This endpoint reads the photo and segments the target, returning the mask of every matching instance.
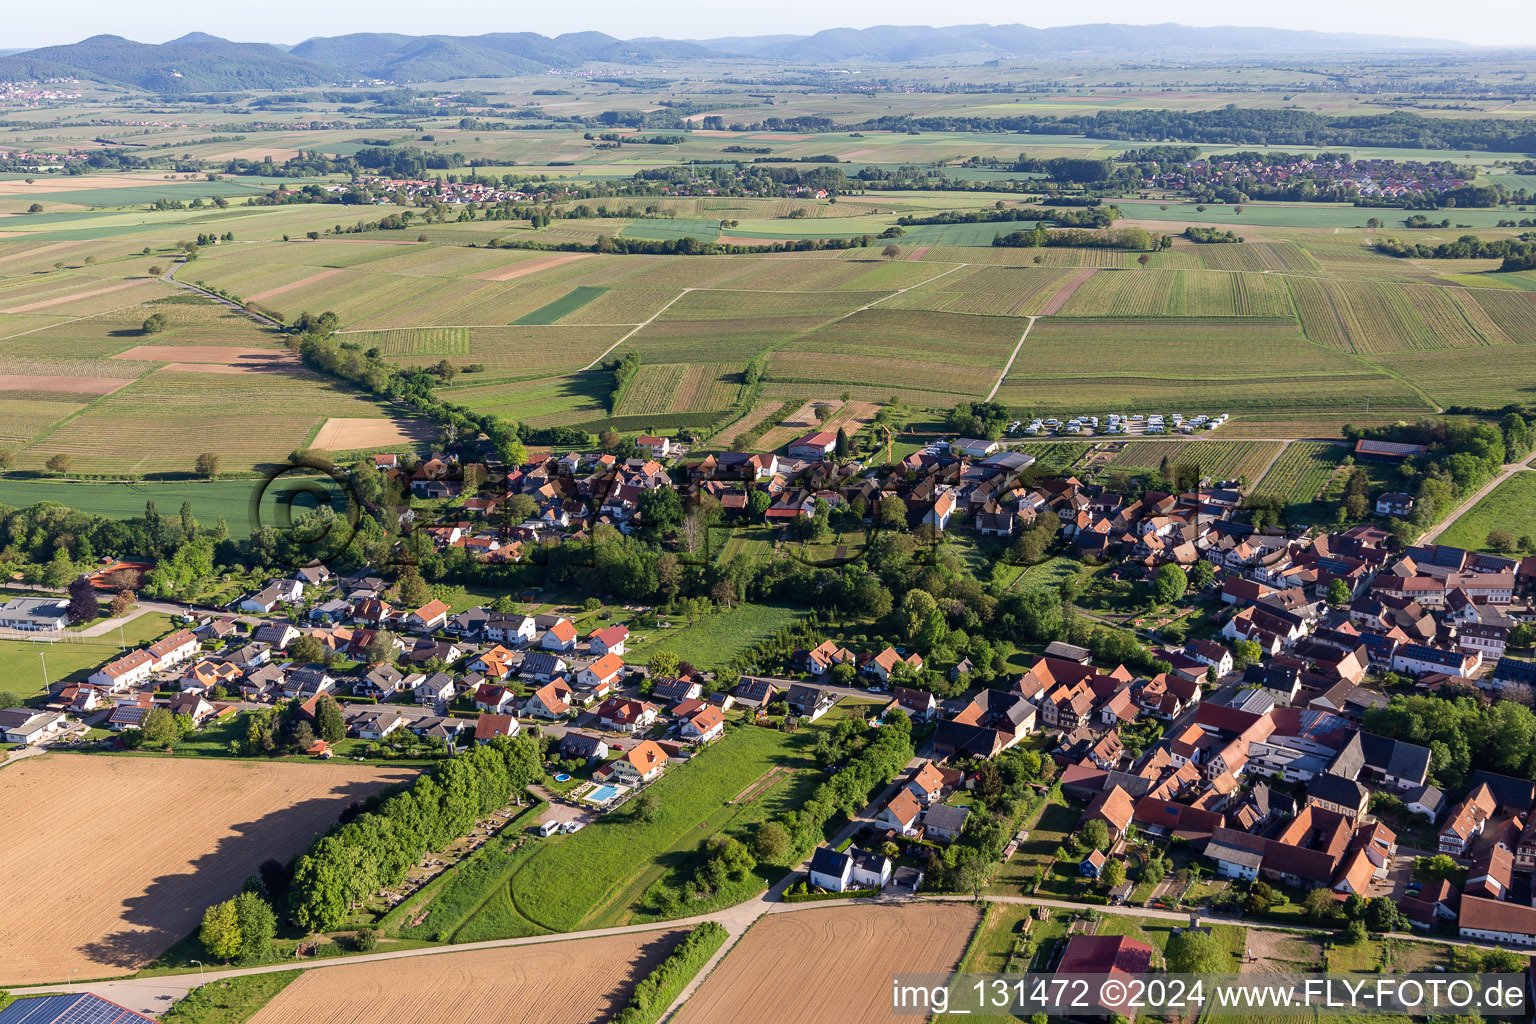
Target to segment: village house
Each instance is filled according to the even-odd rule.
[[[467,668],[488,678],[502,679],[514,674],[517,668],[525,660],[499,644],[478,655],[468,663]]]
[[[501,737],[515,737],[520,730],[520,725],[514,716],[506,714],[481,713],[478,718],[475,727],[475,743],[484,744]]]
[[[904,657],[896,652],[894,648],[888,647],[870,660],[865,670],[884,684],[889,685],[894,675],[905,670],[914,674],[921,671],[924,661],[916,651]],[[897,668],[904,665],[903,669]]]
[[[940,802],[953,791],[963,777],[961,772],[953,769],[942,769],[931,761],[924,761],[912,774],[905,784],[906,788],[913,793],[924,807]]]
[[[918,825],[922,812],[922,808],[917,797],[907,788],[902,788],[881,810],[874,819],[877,825],[892,829],[904,836],[914,836],[918,834]]]
[[[624,625],[615,625],[594,631],[588,637],[589,652],[595,656],[612,655],[624,655],[625,645],[630,632]]]
[[[925,838],[947,843],[952,842],[959,837],[970,811],[970,807],[935,804],[928,807],[923,817],[923,833]]]
[[[505,686],[489,683],[482,683],[473,691],[473,703],[476,710],[483,713],[501,714],[512,705],[516,698],[514,692]]]
[[[302,599],[304,584],[298,580],[276,580],[241,602],[240,610],[262,614],[269,614],[281,604],[297,602]]]
[[[577,644],[578,634],[571,622],[562,618],[554,622],[545,632],[541,641],[541,645],[545,650],[567,652],[574,650]]]
[[[681,737],[687,741],[700,744],[712,742],[724,734],[724,714],[716,707],[706,707],[682,721],[679,731]]]
[[[156,662],[154,656],[149,651],[140,649],[132,652],[110,662],[90,675],[86,681],[111,693],[139,687],[148,681],[155,668]]]
[[[562,719],[572,712],[573,695],[571,688],[560,678],[546,684],[534,692],[524,703],[523,712],[527,716],[553,721]]]
[[[792,713],[801,718],[813,722],[829,711],[838,699],[836,694],[814,687],[801,684],[792,684],[786,693],[786,701]]]
[[[670,759],[658,744],[650,740],[643,740],[610,764],[611,776],[618,783],[633,786],[652,781],[664,772]]]
[[[576,681],[579,686],[590,688],[606,685],[610,688],[617,684],[624,669],[624,661],[616,654],[606,654],[577,671]]]
[[[621,697],[612,697],[597,708],[596,716],[601,727],[609,731],[633,735],[643,732],[656,722],[658,708],[649,702]]]
[[[21,708],[0,709],[0,735],[6,743],[32,746],[49,742],[68,731],[69,723],[66,715],[62,713]]]

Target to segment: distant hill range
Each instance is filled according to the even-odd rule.
[[[291,47],[262,43],[240,43],[197,32],[163,44],[147,44],[103,34],[73,44],[26,50],[0,56],[0,80],[71,75],[163,93],[292,88],[379,79],[398,83],[534,74],[600,63],[640,65],[700,58],[744,57],[793,65],[928,62],[970,65],[1000,58],[1065,56],[1142,57],[1155,53],[1248,55],[1458,49],[1467,45],[1447,40],[1232,27],[1195,28],[1173,24],[1146,26],[1099,24],[1042,29],[1020,25],[902,26],[826,30],[809,36],[775,35],[688,41],[653,39],[622,40],[597,32],[570,33],[551,38],[533,33],[495,33],[467,36],[367,33],[313,38]]]

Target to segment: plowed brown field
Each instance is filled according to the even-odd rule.
[[[635,984],[669,954],[682,933],[660,931],[411,957],[309,971],[292,983],[251,1019],[251,1024],[373,1024],[377,1022],[409,1022],[413,1024],[577,1024],[610,1019],[628,1000]]]
[[[0,873],[7,895],[0,925],[0,985],[116,976],[135,972],[197,927],[206,907],[228,897],[268,858],[288,859],[332,823],[347,805],[414,774],[407,770],[344,765],[68,754],[52,754],[21,761],[0,771]]]
[[[926,904],[899,906],[851,906],[770,914],[757,922],[682,1007],[675,1024],[821,1024],[831,1021],[848,1024],[892,1021],[891,980],[894,973],[943,973],[955,969],[979,920],[978,910],[967,904]]]

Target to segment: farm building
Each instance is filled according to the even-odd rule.
[[[821,459],[834,450],[836,445],[836,433],[831,431],[813,431],[791,442],[788,447],[788,454],[795,458]]]
[[[998,442],[986,439],[966,438],[959,438],[953,443],[953,447],[960,449],[964,454],[976,458],[982,458],[990,455],[997,451],[1000,446]]]
[[[1357,460],[1378,461],[1398,461],[1412,457],[1423,456],[1427,451],[1427,447],[1422,445],[1364,439],[1360,439],[1355,447],[1354,454]]]
[[[19,999],[0,1011],[0,1024],[139,1024],[143,1022],[153,1024],[154,1019],[89,993],[71,993]]]

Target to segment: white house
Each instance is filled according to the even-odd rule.
[[[588,640],[590,653],[594,655],[614,654],[621,655],[625,653],[625,646],[630,632],[624,625],[615,625],[590,633]]]
[[[280,604],[296,602],[302,598],[304,583],[298,580],[276,580],[261,590],[242,601],[240,606],[242,610],[265,614],[269,613]]]
[[[850,879],[853,889],[881,889],[891,880],[892,864],[889,858],[873,851],[860,850],[854,846],[849,848],[853,863]]]
[[[571,651],[576,647],[578,635],[572,623],[568,620],[562,618],[555,622],[545,633],[540,645],[547,650],[556,651]]]
[[[941,804],[933,804],[928,807],[923,820],[925,838],[936,839],[945,842],[951,842],[959,836],[964,827],[964,823],[970,812],[970,808],[962,806],[958,807]],[[902,791],[910,794],[910,788]]]
[[[384,710],[365,711],[357,718],[355,726],[359,738],[371,740],[382,739],[406,724],[406,720],[396,712]]]
[[[1536,908],[1516,902],[1506,902],[1467,895],[1462,895],[1458,925],[1461,938],[1486,941],[1502,946],[1536,946]]]
[[[883,683],[889,683],[892,675],[900,664],[906,664],[915,672],[921,671],[923,664],[923,658],[915,652],[904,658],[892,648],[888,647],[867,664],[866,671],[878,678]]]
[[[474,706],[477,711],[489,713],[502,713],[514,703],[515,697],[513,691],[503,686],[487,683],[481,683],[475,690],[473,696]]]
[[[0,735],[5,743],[35,745],[49,741],[67,730],[69,721],[64,713],[40,711],[24,708],[0,709]]]
[[[438,672],[418,683],[414,691],[416,703],[426,705],[433,705],[452,700],[455,694],[454,680],[447,672]]]
[[[594,687],[605,683],[611,686],[616,684],[624,667],[623,659],[614,654],[606,654],[577,672],[577,679],[579,686]]]
[[[922,520],[923,524],[932,526],[940,532],[945,531],[957,507],[957,503],[954,491],[945,489],[936,496],[932,505],[925,513]]]
[[[683,721],[680,727],[680,734],[683,738],[692,742],[701,743],[711,742],[724,734],[724,716],[718,707],[709,706]]]
[[[966,455],[975,458],[981,458],[990,455],[1000,447],[999,442],[985,439],[965,438],[959,438],[954,442],[952,447],[957,448]]]
[[[1482,664],[1482,654],[1478,651],[1461,649],[1452,651],[1416,644],[1403,644],[1397,648],[1392,660],[1392,667],[1395,672],[1418,675],[1430,672],[1440,672],[1468,677],[1474,676]]]
[[[407,625],[418,631],[429,631],[441,628],[446,625],[448,614],[450,610],[449,606],[443,601],[434,599],[421,607],[409,613],[406,619]]]
[[[507,616],[491,615],[485,622],[481,630],[482,636],[489,641],[517,646],[534,642],[537,634],[535,621],[531,616],[517,615]]]
[[[1205,850],[1205,856],[1216,863],[1218,877],[1251,880],[1257,879],[1266,848],[1266,840],[1234,829],[1216,828]]]
[[[669,437],[644,435],[636,438],[636,446],[653,458],[659,459],[667,457],[672,451],[673,446]]]
[[[156,665],[155,657],[146,650],[136,650],[105,665],[90,676],[87,681],[110,692],[115,692],[137,687],[148,681]]]
[[[172,668],[189,660],[200,652],[200,642],[197,636],[189,630],[183,629],[173,633],[150,646],[147,651],[155,658],[155,671]]]
[[[829,847],[818,847],[814,852],[809,866],[808,885],[830,891],[839,892],[852,888],[853,858],[850,853],[837,851]]]
[[[875,819],[877,824],[894,830],[905,836],[916,835],[921,814],[921,807],[917,798],[909,789],[903,788],[882,809]]]

